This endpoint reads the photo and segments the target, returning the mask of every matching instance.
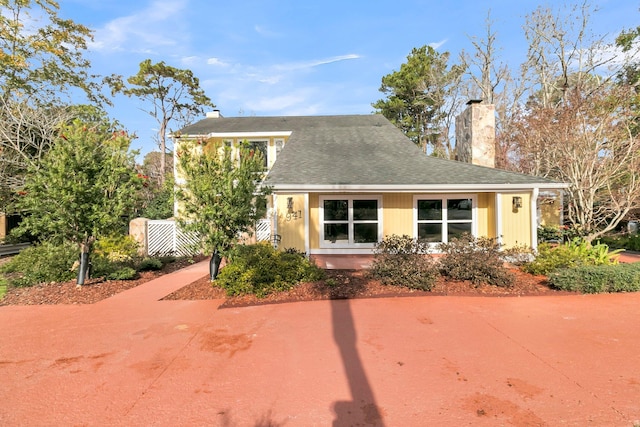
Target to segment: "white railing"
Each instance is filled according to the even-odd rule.
[[[257,222],[255,231],[256,241],[270,241],[271,235],[271,220],[267,218],[268,219],[262,219]]]
[[[174,220],[149,220],[147,222],[146,239],[147,254],[155,256],[160,255],[190,256],[198,253],[197,245],[198,243],[198,238],[196,234],[183,232]],[[256,241],[270,241],[271,235],[271,221],[268,219],[261,219],[256,223],[255,234]]]
[[[156,256],[161,255],[188,256],[198,253],[197,245],[198,239],[196,233],[188,233],[181,230],[174,220],[149,220],[147,223],[147,254]]]

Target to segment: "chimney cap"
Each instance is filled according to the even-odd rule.
[[[483,102],[483,100],[481,99],[469,99],[466,104],[467,105],[478,104]]]

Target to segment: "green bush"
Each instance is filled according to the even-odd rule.
[[[79,258],[79,251],[77,246],[69,243],[57,245],[48,242],[44,242],[37,245],[29,247],[18,254],[0,268],[0,272],[6,274],[7,281],[9,286],[31,286],[45,282],[57,282],[72,280],[77,274],[72,268],[74,264]]]
[[[392,235],[386,237],[376,245],[374,260],[369,270],[368,275],[386,285],[403,286],[411,289],[430,290],[439,275],[438,270],[428,253],[429,248],[426,243],[419,242],[406,235],[401,236]]]
[[[134,261],[138,257],[139,243],[134,240],[132,236],[126,235],[102,236],[96,241],[93,247],[93,254],[107,259],[112,262],[121,263],[129,263]]]
[[[605,244],[600,243],[591,245],[581,239],[576,239],[554,247],[548,244],[541,244],[538,248],[538,254],[533,261],[524,265],[523,270],[529,273],[534,274],[548,275],[553,271],[562,268],[569,268],[584,265],[609,265],[617,263],[617,255],[621,250],[609,251],[609,247]]]
[[[584,293],[621,292],[635,292],[640,291],[640,264],[620,264],[616,265],[601,265],[597,266],[589,265],[585,265],[572,268],[565,268],[557,270],[549,275],[549,281],[552,286],[562,290],[573,291]]]
[[[108,280],[131,280],[137,278],[137,272],[134,268],[125,266],[116,268],[104,277]]]
[[[278,251],[268,244],[261,243],[253,245],[238,245],[229,256],[229,263],[220,271],[215,283],[226,290],[227,294],[231,296],[236,295],[253,294],[260,298],[275,292],[289,290],[299,282],[321,280],[324,276],[324,271],[298,253],[287,253]]]
[[[484,238],[476,238],[466,233],[459,238],[454,238],[448,243],[439,243],[439,249],[443,254],[440,260],[442,274],[456,280],[468,280],[477,285],[484,283],[504,287],[512,285],[515,277],[504,265],[499,243],[494,239]]]
[[[626,235],[618,235],[606,236],[602,237],[599,241],[600,243],[608,245],[611,249],[624,249],[632,251],[640,251],[640,234],[630,234]]]
[[[537,237],[540,242],[562,242],[564,239],[564,235],[563,230],[558,226],[539,226],[537,230]]]
[[[137,271],[153,271],[162,269],[163,265],[164,265],[161,259],[157,258],[149,257],[144,257],[140,262],[137,267]]]

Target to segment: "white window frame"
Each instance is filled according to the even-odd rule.
[[[321,195],[319,198],[319,221],[320,249],[343,248],[374,248],[376,243],[382,240],[383,232],[383,217],[382,196],[378,195],[359,195],[355,196],[347,195]],[[347,200],[348,204],[348,219],[347,217],[349,239],[347,243],[338,242],[332,243],[325,240],[324,231],[325,220],[324,219],[324,202],[328,200]],[[363,220],[355,221],[353,218],[353,200],[377,200],[377,220]],[[354,223],[374,223],[378,224],[378,231],[377,242],[374,243],[354,243]],[[329,221],[326,223],[342,223],[346,221]]]
[[[448,229],[447,225],[450,223],[471,223],[471,234],[477,238],[477,194],[449,193],[451,194],[418,194],[413,196],[413,232],[416,239],[418,238],[418,226],[422,223],[435,223],[442,224],[442,242],[429,242],[430,245],[435,246],[443,242],[448,244]],[[470,199],[472,204],[471,213],[471,220],[448,220],[447,215],[447,201],[451,199]],[[442,220],[418,220],[418,200],[442,200]]]

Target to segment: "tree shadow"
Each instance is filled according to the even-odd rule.
[[[384,426],[381,410],[376,403],[375,398],[367,377],[356,345],[357,337],[349,300],[331,300],[332,314],[333,335],[340,352],[352,397],[352,401],[338,401],[333,404],[335,415],[333,426],[338,427],[360,425],[367,425]]]

